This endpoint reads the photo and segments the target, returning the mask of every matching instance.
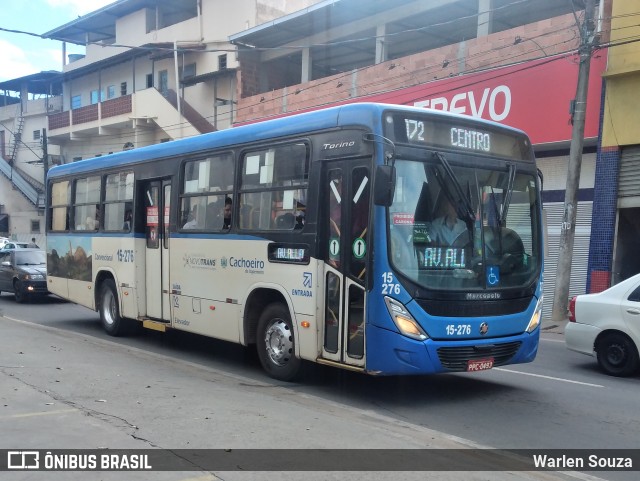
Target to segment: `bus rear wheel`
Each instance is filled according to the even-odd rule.
[[[292,322],[287,307],[279,302],[267,306],[260,318],[258,324],[257,349],[260,361],[264,369],[271,377],[283,381],[293,381],[301,375],[302,361],[295,356],[295,339]]]
[[[120,336],[126,334],[128,330],[128,325],[127,320],[122,318],[119,312],[117,293],[115,283],[112,279],[106,279],[102,284],[99,299],[99,308],[100,318],[104,329],[110,336]]]

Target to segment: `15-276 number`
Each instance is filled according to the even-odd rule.
[[[119,262],[134,262],[134,251],[130,249],[118,249],[116,253],[116,256]]]
[[[450,324],[446,326],[446,334],[450,336],[456,336],[469,335],[471,332],[471,325],[467,324]]]

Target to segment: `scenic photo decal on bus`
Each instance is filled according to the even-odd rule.
[[[92,273],[92,256],[91,239],[73,236],[62,236],[49,238],[47,249],[48,275],[52,276],[84,281],[91,281]]]

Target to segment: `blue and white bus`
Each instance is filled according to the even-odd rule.
[[[484,370],[503,365],[533,361],[539,341],[542,294],[543,245],[539,178],[530,141],[523,132],[491,122],[424,109],[361,103],[311,112],[57,166],[48,171],[47,246],[49,291],[98,312],[106,332],[118,336],[140,326],[161,331],[182,330],[257,348],[262,365],[270,376],[282,380],[298,379],[304,360],[375,375],[401,375]]]

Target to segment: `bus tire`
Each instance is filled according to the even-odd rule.
[[[258,356],[265,371],[272,377],[279,380],[288,382],[293,381],[300,376],[302,368],[302,360],[295,356],[295,339],[293,327],[288,308],[281,303],[274,303],[267,306],[260,317],[258,322],[257,345]]]
[[[121,317],[119,310],[117,292],[115,282],[111,279],[106,279],[101,286],[99,300],[99,308],[100,318],[104,329],[110,336],[120,336],[126,334],[127,330],[127,321]]]

